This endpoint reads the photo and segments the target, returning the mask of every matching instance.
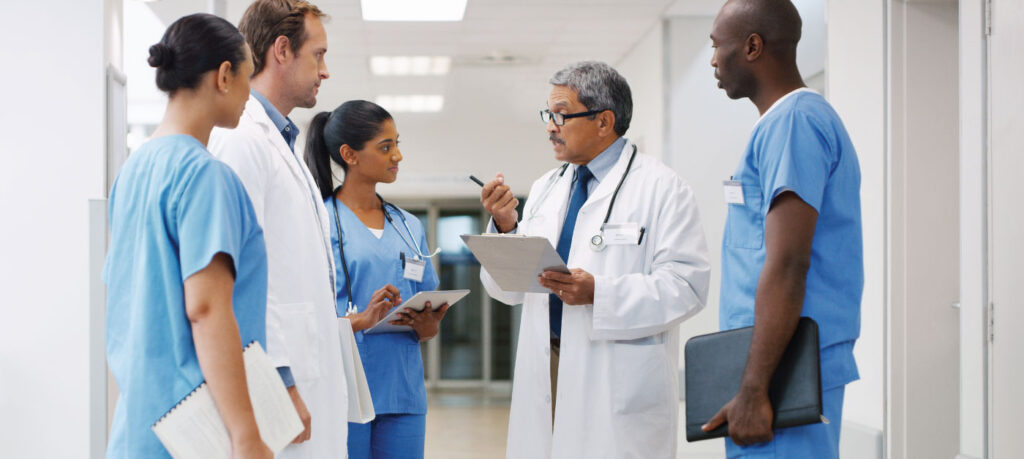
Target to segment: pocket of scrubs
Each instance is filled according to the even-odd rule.
[[[668,372],[669,363],[664,348],[663,338],[659,335],[653,337],[624,341],[615,341],[612,348],[611,373],[612,411],[617,414],[641,413],[668,410],[665,401],[671,398],[670,393],[671,378]]]
[[[310,382],[320,378],[319,352],[320,336],[315,319],[313,303],[293,303],[280,305],[282,326],[282,330],[288,351],[288,357],[292,374],[296,381]]]
[[[752,185],[744,184],[743,188],[744,204],[728,204],[727,229],[724,242],[727,247],[750,249],[760,249],[764,242],[764,217],[762,213],[762,195],[760,187]]]

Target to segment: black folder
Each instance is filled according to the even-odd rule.
[[[752,337],[753,326],[693,337],[685,345],[686,436],[688,442],[728,436],[728,426],[724,424],[709,432],[702,431],[701,426],[705,424],[727,403],[737,394],[746,364]],[[818,328],[813,319],[801,316],[796,330],[773,376],[770,387],[770,398],[775,414],[773,425],[776,429],[823,422],[822,410]]]

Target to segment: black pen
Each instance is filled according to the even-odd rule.
[[[477,178],[473,175],[469,175],[469,178],[474,182],[480,186],[483,187],[485,186],[484,182]]]

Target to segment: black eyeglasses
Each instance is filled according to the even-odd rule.
[[[596,115],[609,109],[593,110],[570,114],[564,114],[550,111],[549,109],[540,110],[540,115],[543,122],[546,123],[553,121],[556,126],[562,126],[565,124],[565,120],[573,118]]]

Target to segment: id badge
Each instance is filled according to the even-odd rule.
[[[727,180],[723,182],[725,202],[728,204],[735,204],[744,205],[745,203],[742,184],[740,181],[734,180]]]
[[[426,264],[426,260],[412,258],[412,257],[405,258],[404,275],[403,274],[404,279],[410,280],[416,282],[422,282]]]
[[[610,245],[637,245],[640,238],[640,228],[638,224],[633,221],[628,223],[619,223],[615,224],[609,223],[602,225],[602,230],[605,244]]]

